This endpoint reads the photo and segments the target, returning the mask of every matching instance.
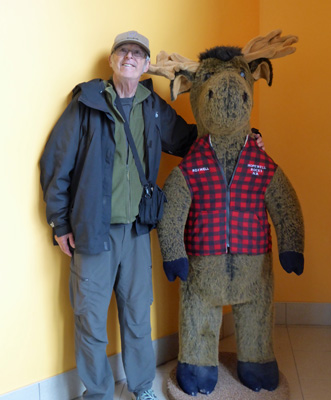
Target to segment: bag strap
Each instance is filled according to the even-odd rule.
[[[115,104],[118,110],[122,116],[124,120],[124,127],[128,142],[130,146],[133,156],[139,175],[140,180],[143,187],[144,187],[145,191],[145,192],[148,196],[150,191],[148,182],[145,175],[135,144],[131,132],[127,119],[126,120],[125,115],[120,99],[117,94]]]

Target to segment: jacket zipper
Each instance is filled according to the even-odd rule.
[[[209,142],[211,147],[213,151],[214,156],[217,163],[221,172],[224,182],[226,186],[226,253],[230,253],[230,193],[232,182],[234,178],[242,153],[245,147],[248,140],[248,136],[247,134],[246,139],[244,145],[241,150],[236,164],[232,175],[229,183],[227,183],[226,175],[222,166],[213,147],[211,139],[211,137],[209,134]]]

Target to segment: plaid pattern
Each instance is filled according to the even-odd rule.
[[[218,255],[227,253],[238,254],[262,254],[271,251],[271,236],[264,199],[266,189],[277,167],[271,158],[257,147],[255,140],[249,137],[243,149],[230,184],[227,185],[224,172],[209,141],[209,135],[196,141],[188,154],[179,165],[191,192],[192,202],[185,229],[185,242],[187,255]]]

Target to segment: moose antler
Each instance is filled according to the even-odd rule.
[[[191,60],[187,58],[176,53],[169,54],[162,50],[156,57],[156,64],[151,64],[148,71],[150,74],[163,76],[171,80],[175,79],[175,73],[181,71],[195,72],[199,66],[199,62]]]
[[[281,36],[282,31],[279,29],[271,32],[265,36],[259,36],[249,41],[242,49],[242,53],[245,59],[248,63],[252,61],[260,58],[264,58],[273,59],[283,57],[291,54],[295,52],[296,48],[291,46],[293,44],[298,42],[298,37],[293,35]]]
[[[192,83],[185,75],[185,73],[180,75],[175,73],[186,71],[188,76],[189,75],[196,72],[200,63],[196,61],[191,60],[176,53],[169,54],[162,50],[157,56],[156,60],[156,64],[151,64],[149,68],[148,73],[165,77],[172,81],[172,99],[175,100],[178,94],[189,91]],[[298,41],[298,37],[293,35],[281,36],[282,31],[278,29],[273,31],[272,31],[265,36],[259,36],[251,40],[243,47],[242,52],[244,58],[248,63],[254,60],[261,58],[275,59],[289,55],[296,51],[296,48],[291,46]]]

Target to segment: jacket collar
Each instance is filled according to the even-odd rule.
[[[78,96],[78,100],[87,106],[104,112],[109,116],[110,116],[109,110],[110,112],[109,106],[106,100],[106,93],[104,93],[106,88],[105,81],[101,79],[95,79],[90,81],[79,84],[74,88],[73,92],[73,96]],[[153,86],[152,79],[147,79],[139,83],[152,92],[153,90]]]

